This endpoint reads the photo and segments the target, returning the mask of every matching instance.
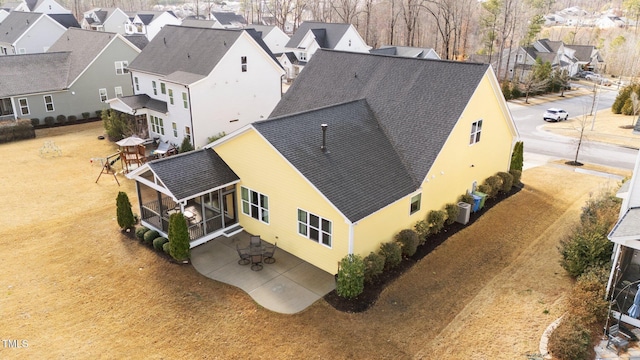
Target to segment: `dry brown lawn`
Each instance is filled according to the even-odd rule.
[[[95,184],[100,168],[91,164],[88,159],[113,153],[116,146],[96,137],[102,133],[100,122],[38,132],[36,139],[0,145],[0,168],[3,214],[0,218],[0,340],[27,340],[28,348],[0,348],[0,359],[105,359],[128,358],[173,359],[190,357],[208,359],[253,358],[358,359],[387,358],[400,359],[515,359],[538,351],[539,338],[547,325],[561,315],[571,281],[558,265],[557,241],[575,225],[581,207],[590,194],[614,185],[609,180],[552,166],[529,169],[522,175],[526,188],[485,213],[474,225],[454,235],[385,290],[376,304],[368,312],[353,314],[337,312],[322,299],[298,315],[280,315],[261,308],[249,296],[237,288],[205,278],[188,265],[176,265],[161,259],[147,248],[121,235],[115,220],[115,201],[118,190],[126,191],[136,207],[134,185],[120,175],[121,187],[106,174]],[[38,153],[45,140],[53,140],[63,150],[61,157],[41,158]]]

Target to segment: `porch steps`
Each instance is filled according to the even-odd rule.
[[[224,230],[223,234],[227,237],[230,237],[239,233],[243,231],[243,227],[238,224],[235,225]]]

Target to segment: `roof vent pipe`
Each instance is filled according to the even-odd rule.
[[[326,132],[328,125],[326,124],[321,124],[321,126],[323,134],[322,139],[322,143],[321,150],[324,152],[326,152]]]

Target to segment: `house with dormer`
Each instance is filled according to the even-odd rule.
[[[139,122],[148,124],[149,137],[179,145],[187,137],[195,148],[206,146],[209,138],[224,133],[230,133],[247,124],[267,117],[281,98],[281,76],[285,73],[273,57],[245,30],[214,29],[167,25],[162,29],[129,66],[133,81],[134,95],[109,99],[108,103],[112,109],[128,114]]]
[[[68,29],[64,25],[57,21],[47,14],[30,12],[12,11],[0,24],[0,56],[7,55],[40,53],[46,52],[49,48]]]
[[[109,107],[104,102],[110,97],[131,95],[133,92],[127,66],[138,55],[139,50],[119,34],[84,30],[70,27],[45,53],[7,56],[0,57],[0,68],[2,72],[0,79],[0,119],[12,120],[19,119],[38,119],[38,123],[44,124],[47,117],[55,119],[60,115],[82,119],[86,113],[93,118],[97,112]]]
[[[159,31],[166,25],[181,25],[181,20],[178,19],[172,11],[137,11],[135,14],[125,26],[125,31],[127,35],[134,35],[141,34],[146,36],[148,40],[152,40]]]
[[[313,22],[303,22],[298,28],[292,36],[290,40],[285,46],[285,52],[291,52],[295,56],[297,60],[291,71],[295,77],[299,74],[307,63],[318,49],[323,49],[338,50],[364,53],[368,53],[371,47],[367,45],[363,39],[352,24]]]
[[[13,11],[30,12],[49,14],[69,14],[72,12],[70,10],[65,8],[59,3],[54,0],[24,0],[17,4],[13,9]]]
[[[126,24],[130,23],[130,19],[129,15],[119,8],[94,8],[84,13],[81,23],[81,28],[89,30],[117,33],[122,35],[126,35]]]
[[[327,50],[318,50],[307,66],[267,119],[248,124],[201,149],[147,163],[126,175],[136,182],[142,224],[166,234],[169,213],[174,211],[189,212],[188,224],[192,247],[220,237],[229,236],[243,229],[331,274],[337,273],[340,260],[349,254],[367,255],[389,241],[401,230],[411,228],[431,210],[439,210],[496,172],[508,170],[517,132],[494,73],[490,65]]]

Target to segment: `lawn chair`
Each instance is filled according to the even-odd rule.
[[[240,248],[238,244],[236,244],[236,248],[240,259],[238,260],[238,264],[243,265],[247,265],[251,262],[250,258],[250,254],[247,248]]]
[[[619,336],[621,334],[620,330],[620,326],[621,325],[617,324],[610,327],[608,333],[608,341],[606,347],[609,348],[612,344],[616,349],[618,356],[621,348],[625,351],[627,350],[629,343],[627,340]]]
[[[277,247],[277,242],[271,246],[267,246],[263,254],[264,259],[263,260],[264,263],[268,264],[272,264],[276,261],[274,257],[273,257]]]
[[[262,270],[263,268],[262,262],[263,260],[262,254],[251,254],[250,259],[251,257],[251,270],[256,271]]]
[[[251,248],[260,247],[262,246],[262,243],[259,235],[255,236],[251,236],[250,239],[250,246]]]

